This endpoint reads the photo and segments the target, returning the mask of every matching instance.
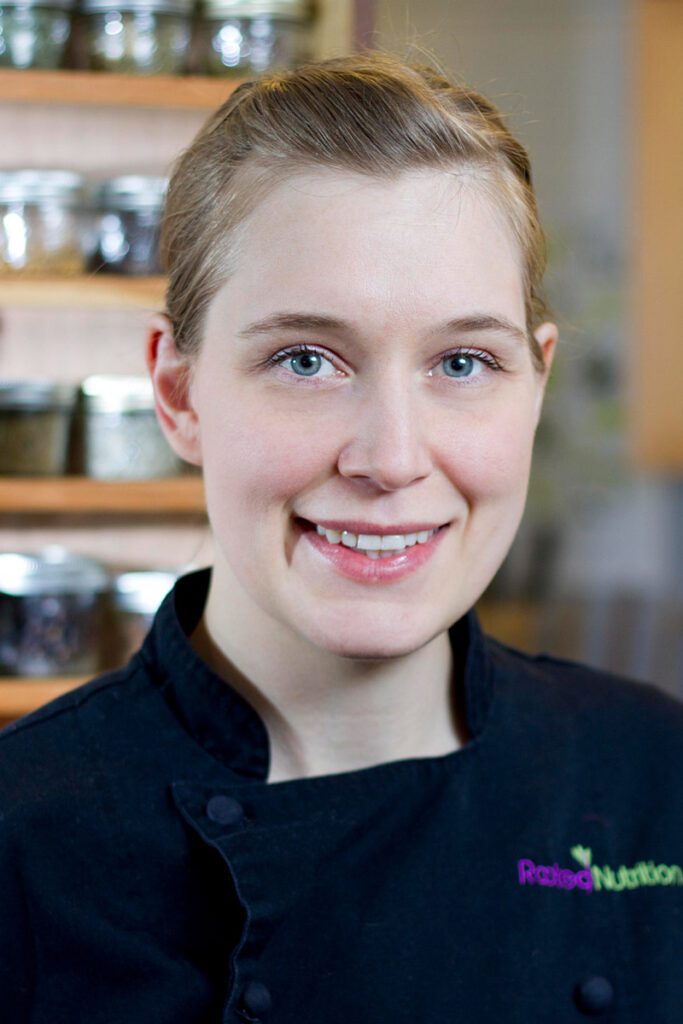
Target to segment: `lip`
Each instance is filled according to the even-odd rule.
[[[319,535],[311,522],[296,518],[294,522],[294,528],[302,543],[306,545],[314,559],[322,564],[322,568],[329,567],[343,576],[354,581],[369,584],[389,583],[399,581],[416,572],[432,558],[448,530],[450,524],[446,524],[441,528],[424,544],[417,543],[386,558],[372,559],[360,552],[341,544],[333,544],[327,541],[325,537]],[[405,532],[418,532],[411,530]]]
[[[417,533],[427,530],[437,529],[448,524],[443,522],[430,523],[420,522],[412,522],[396,525],[386,525],[374,524],[369,522],[349,519],[341,521],[310,519],[307,522],[322,526],[323,528],[340,532],[347,531],[357,534],[391,535]]]

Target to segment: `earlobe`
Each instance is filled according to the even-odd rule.
[[[192,402],[191,383],[191,368],[187,357],[177,351],[171,321],[166,315],[157,313],[149,319],[146,348],[146,361],[154,389],[157,418],[170,445],[182,459],[195,465],[202,465],[198,416]]]

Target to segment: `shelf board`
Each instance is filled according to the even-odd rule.
[[[103,515],[131,514],[161,516],[170,515],[203,514],[205,510],[202,479],[198,476],[180,477],[138,481],[103,481],[80,477],[0,477],[0,514],[70,514]]]
[[[0,679],[0,722],[12,720],[28,713],[87,681],[88,677],[57,677],[55,678],[8,678]]]
[[[194,76],[134,75],[76,70],[28,70],[0,69],[0,98],[4,103],[65,104],[106,107],[140,107],[153,108],[211,110],[220,106],[244,79],[225,79]]]
[[[166,281],[165,277],[131,277],[120,275],[101,274],[42,278],[26,276],[0,276],[0,307],[16,306],[47,307],[141,309],[153,310],[164,308]]]

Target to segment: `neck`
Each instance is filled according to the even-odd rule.
[[[279,624],[240,614],[239,604],[220,597],[213,578],[203,617],[189,639],[196,651],[215,673],[225,679],[260,714],[269,737],[270,755],[269,782],[352,771],[396,760],[441,756],[459,749],[467,740],[462,690],[461,658],[454,656],[447,631],[439,634],[419,649],[403,657],[361,662],[321,650],[284,631]]]

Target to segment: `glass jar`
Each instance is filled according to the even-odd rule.
[[[83,199],[83,177],[73,172],[44,170],[0,171],[0,275],[18,274],[25,275],[70,275],[82,273],[84,268],[81,240],[83,221],[81,206]]]
[[[76,391],[75,386],[40,380],[18,380],[0,382],[0,474],[41,476],[62,474],[66,471],[70,424]]]
[[[148,377],[108,375],[95,375],[84,380],[81,385],[79,428],[78,432],[80,452],[77,469],[89,477],[111,480],[137,480],[173,476],[182,472],[183,463],[170,447],[156,419],[152,383]]]
[[[146,74],[177,74],[183,72],[190,41],[193,0],[83,0],[82,14],[88,65],[91,69]]]
[[[3,0],[0,4],[0,67],[23,68],[55,69],[60,66],[71,30],[73,0]]]
[[[155,614],[164,598],[173,586],[178,576],[177,572],[157,570],[143,570],[123,573],[117,576],[113,583],[112,598],[116,625],[113,635],[115,639],[115,648],[110,654],[110,663],[114,666],[123,665],[141,646],[150,627]]]
[[[96,214],[96,239],[94,251],[89,260],[89,269],[100,272],[135,275],[152,275],[161,273],[158,250],[160,221],[168,182],[168,178],[129,175],[105,181],[99,184],[93,192],[91,204]]]
[[[104,568],[94,560],[73,554],[58,546],[51,546],[36,554],[0,553],[0,673],[24,676],[41,676],[96,673],[101,665],[102,626],[106,612],[106,594],[109,588],[109,577]]]
[[[204,0],[200,24],[197,60],[200,72],[204,74],[242,77],[274,69],[293,68],[310,58],[310,9],[307,0]]]

